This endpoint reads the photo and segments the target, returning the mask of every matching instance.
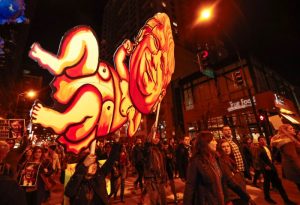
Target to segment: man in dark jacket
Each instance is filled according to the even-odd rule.
[[[178,168],[179,176],[184,182],[186,180],[186,176],[189,159],[191,155],[191,151],[190,138],[189,136],[185,136],[183,139],[183,142],[179,144],[176,150],[176,160]]]
[[[264,179],[264,183],[263,187],[264,191],[264,196],[266,201],[271,204],[276,204],[276,203],[270,196],[270,183],[272,183],[272,185],[278,189],[280,195],[284,201],[286,205],[293,205],[297,203],[291,201],[288,197],[286,192],[279,177],[276,169],[272,161],[272,158],[271,151],[267,146],[264,136],[259,136],[258,141],[260,146],[259,155],[259,163],[261,168],[263,172]]]
[[[65,194],[69,199],[70,205],[106,205],[109,203],[108,198],[108,194],[107,194],[105,178],[111,172],[114,162],[119,158],[120,154],[121,145],[118,143],[114,143],[110,156],[108,158],[101,168],[100,168],[95,155],[89,155],[85,158],[83,162],[79,163],[76,168],[75,172],[68,183],[65,190]]]
[[[139,184],[139,188],[142,189],[143,187],[143,183],[142,178],[143,180],[144,164],[144,149],[143,147],[141,138],[137,138],[136,143],[132,151],[132,161],[138,175],[137,178],[134,183],[135,188],[136,190]]]
[[[148,195],[147,199],[151,200],[146,204],[155,205],[167,205],[166,199],[166,195],[164,187],[167,179],[166,164],[165,157],[160,145],[160,135],[151,133],[147,137],[145,145],[145,161],[144,180],[145,184],[144,193]],[[155,128],[151,129],[155,131]]]
[[[17,171],[17,165],[28,144],[28,136],[26,135],[24,135],[19,147],[18,148],[14,148],[15,144],[15,140],[13,139],[8,139],[7,142],[9,144],[10,148],[9,153],[8,151],[6,158],[3,160],[7,163],[10,164],[11,174],[11,176],[15,179],[16,179],[18,174]]]
[[[0,204],[3,205],[26,205],[25,191],[20,187],[16,181],[16,180],[12,179],[11,176],[10,165],[2,160],[6,157],[9,150],[9,144],[4,141],[0,141]]]

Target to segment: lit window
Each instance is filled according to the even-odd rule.
[[[184,96],[185,108],[186,110],[190,110],[194,108],[193,94],[192,89],[191,87],[184,90]]]

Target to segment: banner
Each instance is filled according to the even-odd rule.
[[[37,182],[37,179],[41,163],[29,162],[25,164],[25,166],[21,173],[19,181],[19,185],[25,187],[35,187]]]
[[[7,139],[9,138],[14,139],[17,141],[21,141],[21,140],[23,137],[25,129],[25,119],[1,119],[0,122],[0,139]]]

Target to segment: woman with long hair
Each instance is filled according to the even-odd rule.
[[[188,166],[187,179],[185,187],[183,203],[186,205],[225,205],[224,196],[224,192],[223,185],[226,184],[240,196],[243,200],[247,201],[251,204],[255,204],[250,198],[250,197],[244,190],[222,171],[219,165],[219,162],[216,155],[217,143],[212,133],[207,131],[202,131],[196,135],[196,138],[194,144],[194,151],[191,159]]]
[[[32,149],[29,145],[29,147],[27,147],[25,151],[23,153],[19,161],[18,162],[17,171],[18,173],[31,158],[32,156]]]
[[[23,186],[26,192],[26,196],[27,204],[35,205],[39,205],[46,200],[49,196],[49,190],[46,190],[46,188],[45,179],[51,175],[52,171],[51,162],[48,162],[50,161],[44,159],[44,149],[41,147],[37,146],[33,148],[31,157],[24,165],[20,172],[19,177],[19,182],[21,186]]]
[[[297,185],[299,192],[300,190],[300,142],[297,138],[296,135],[297,135],[295,130],[292,125],[288,124],[283,124],[279,127],[277,135],[271,138],[271,146],[276,148],[280,150],[282,167],[283,171],[283,177],[293,182]]]
[[[239,172],[236,165],[233,154],[231,150],[231,147],[228,141],[224,139],[221,139],[218,143],[217,150],[219,154],[219,163],[222,170],[224,174],[231,177],[232,180],[242,188],[245,193],[246,191],[246,183],[242,174],[242,172]],[[243,205],[248,204],[247,201],[241,199],[239,195],[237,194],[232,190],[225,184],[224,185],[225,188],[224,191],[225,205]]]

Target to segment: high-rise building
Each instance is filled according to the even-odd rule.
[[[137,0],[126,0],[122,1],[114,0],[108,0],[103,12],[102,31],[100,46],[100,55],[101,60],[106,60],[112,64],[113,55],[117,47],[126,39],[133,41],[138,32],[147,20],[159,12],[166,13],[169,17],[172,28],[175,45],[175,57],[176,61],[175,66],[175,72],[172,77],[173,80],[186,76],[198,70],[195,54],[186,48],[184,41],[184,39],[180,37],[186,35],[180,32],[184,32],[185,27],[184,23],[188,21],[188,15],[189,17],[188,8],[192,5],[190,0],[188,5],[184,0],[147,0],[143,1]],[[174,113],[177,113],[176,110],[172,113],[163,111],[165,107],[169,108],[171,99],[178,98],[173,96],[173,90],[176,86],[170,85],[168,88],[167,94],[162,103],[159,123],[165,125],[159,127],[166,127],[166,130],[161,130],[163,135],[171,136],[176,126],[169,119],[174,118]],[[146,125],[147,123],[147,131],[155,118],[151,115],[148,115]],[[175,119],[179,119],[177,115]],[[166,125],[165,121],[169,121]]]
[[[176,1],[166,0],[147,0],[143,1],[137,0],[126,0],[122,1],[114,0],[109,0],[103,12],[102,33],[102,39],[100,47],[101,58],[110,62],[112,59],[113,54],[117,47],[121,44],[124,39],[133,39],[137,34],[139,30],[144,24],[148,19],[158,12],[164,12],[168,14],[170,18],[172,26],[174,38],[178,38],[178,29],[177,14]]]

